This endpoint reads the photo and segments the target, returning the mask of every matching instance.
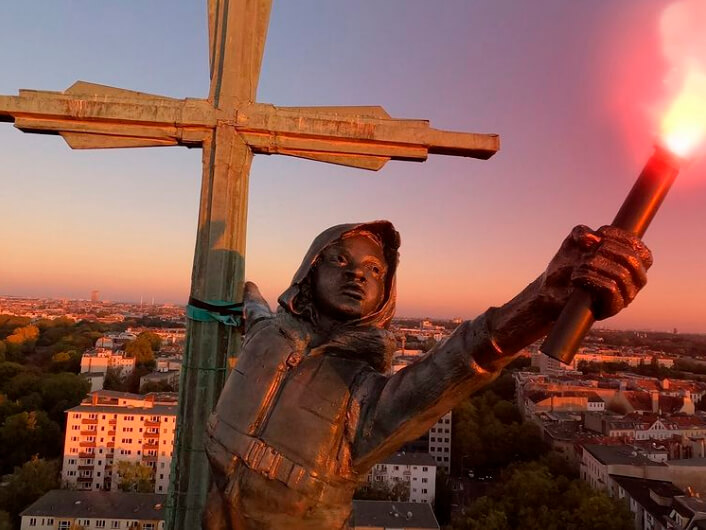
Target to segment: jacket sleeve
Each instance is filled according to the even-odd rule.
[[[417,438],[427,430],[444,414],[470,394],[493,380],[514,356],[504,356],[495,343],[488,329],[486,313],[474,320],[463,322],[448,339],[434,347],[419,361],[388,377],[376,372],[368,372],[353,391],[353,402],[350,418],[356,426],[350,431],[353,438],[352,450],[353,467],[360,473],[365,473],[375,464],[396,450],[407,441]]]

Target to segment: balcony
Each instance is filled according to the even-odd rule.
[[[79,452],[79,458],[87,458],[91,459],[95,457],[94,453],[84,452]]]
[[[143,462],[156,462],[158,458],[159,457],[155,456],[143,455]]]
[[[144,423],[145,427],[160,427],[161,423],[160,421],[152,421],[146,420]]]
[[[79,443],[80,448],[81,447],[87,447],[94,448],[96,447],[96,443],[95,441],[91,442],[85,441],[83,441]]]
[[[115,430],[111,430],[113,431],[108,431],[107,434],[109,436],[115,436],[116,432]]]
[[[98,421],[97,419],[82,418],[81,420],[81,424],[86,425],[97,425]]]
[[[78,468],[79,471],[93,471],[94,467],[93,465],[79,465]]]
[[[93,478],[91,477],[78,477],[76,481],[80,483],[84,483],[88,482],[89,483],[93,481]]]
[[[146,438],[159,438],[160,434],[159,433],[155,433],[145,432],[147,433],[143,433],[143,437]]]
[[[95,430],[83,430],[79,432],[81,436],[95,436],[97,431]]]

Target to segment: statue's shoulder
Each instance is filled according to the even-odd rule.
[[[311,332],[308,325],[300,319],[295,317],[284,311],[273,312],[255,284],[251,282],[247,282],[244,287],[244,300],[243,304],[244,324],[244,331],[243,354],[252,349],[263,350],[283,349],[303,351],[309,345]]]

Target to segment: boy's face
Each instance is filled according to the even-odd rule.
[[[375,240],[363,235],[356,235],[339,240],[324,250],[313,276],[313,298],[316,306],[320,312],[337,320],[344,321],[362,318],[378,309],[384,298],[385,292],[385,277],[387,273],[387,267],[381,246]]]

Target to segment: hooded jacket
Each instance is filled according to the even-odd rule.
[[[500,354],[490,337],[484,316],[461,325],[447,341],[439,345],[415,364],[389,376],[394,339],[386,329],[395,311],[395,276],[398,260],[399,235],[388,221],[339,225],[325,231],[314,240],[291,284],[279,299],[280,309],[273,315],[253,284],[246,284],[244,305],[246,326],[242,351],[209,421],[206,448],[220,495],[216,501],[221,504],[230,528],[346,529],[354,491],[375,463],[385,458],[405,442],[421,435],[439,418],[473,390],[490,381],[500,370],[484,370],[473,358],[494,359]],[[316,308],[311,300],[311,273],[324,249],[352,231],[373,234],[382,245],[388,269],[383,302],[374,313],[340,326],[324,337],[318,333]]]

